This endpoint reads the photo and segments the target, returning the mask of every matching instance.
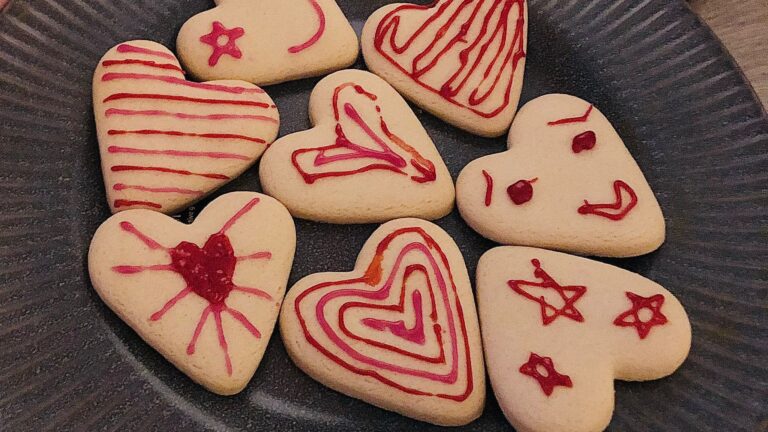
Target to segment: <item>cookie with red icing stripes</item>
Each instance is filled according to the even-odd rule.
[[[116,214],[101,225],[92,238],[88,260],[91,280],[96,291],[105,303],[148,343],[193,380],[215,393],[229,395],[240,392],[252,377],[262,358],[278,315],[295,251],[295,229],[289,213],[279,202],[265,195],[248,192],[236,192],[221,196],[206,206],[191,225],[186,225],[160,213],[143,209],[130,210]]]
[[[184,65],[194,76],[203,79],[240,79],[260,85],[266,85],[320,75],[349,66],[357,59],[359,49],[357,36],[341,10],[334,0],[215,0],[216,7],[194,16],[183,25],[177,38],[177,49]]]
[[[313,378],[338,391],[403,415],[441,425],[463,425],[481,415],[485,397],[484,367],[473,294],[462,255],[449,235],[432,223],[416,219],[398,219],[385,224],[375,231],[363,247],[354,270],[346,273],[320,273],[309,275],[295,284],[286,297],[280,319],[280,329],[287,351],[296,364]]]
[[[477,296],[487,368],[496,397],[507,418],[518,431],[535,432],[594,432],[604,430],[610,421],[614,406],[614,380],[639,381],[658,379],[671,374],[681,366],[688,354],[691,344],[691,328],[686,312],[675,296],[658,284],[639,275],[604,263],[548,250],[525,247],[498,247],[482,255],[477,268]]]
[[[522,87],[527,41],[527,0],[475,1],[453,0],[438,0],[426,5],[398,3],[385,6],[375,12],[366,22],[361,38],[363,55],[370,70],[381,76],[413,102],[451,124],[481,136],[500,136],[509,128],[515,113]]]
[[[451,212],[454,201],[454,188],[452,178],[433,142],[409,106],[395,90],[379,77],[361,70],[343,70],[327,76],[317,84],[310,97],[309,112],[313,128],[280,138],[265,154],[260,164],[260,180],[265,191],[285,204],[294,216],[323,222],[342,223],[360,223],[381,222],[400,217],[439,218]]]
[[[457,205],[464,220],[483,236],[503,244],[536,246],[590,255],[621,257],[641,255],[657,249],[665,240],[665,221],[657,200],[643,174],[619,135],[605,116],[592,104],[576,97],[563,94],[549,94],[532,100],[521,108],[509,132],[508,150],[474,160],[462,170],[457,180]]]
[[[183,209],[239,175],[252,165],[276,137],[279,129],[279,114],[271,98],[260,88],[244,81],[215,81],[200,83],[188,81],[176,58],[166,47],[151,41],[137,40],[118,44],[104,55],[96,68],[93,79],[93,100],[103,174],[110,208],[114,212],[130,209],[145,208],[171,214]]]

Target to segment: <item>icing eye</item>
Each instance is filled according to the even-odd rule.
[[[584,150],[589,150],[593,149],[596,144],[596,135],[593,131],[589,130],[575,136],[572,141],[572,149],[574,153],[578,153]]]
[[[530,180],[519,180],[507,188],[508,195],[515,205],[521,205],[526,203],[532,199],[533,195],[533,188],[532,184],[536,182],[539,178],[535,178]]]

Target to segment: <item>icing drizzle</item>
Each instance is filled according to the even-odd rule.
[[[616,180],[613,184],[613,188],[615,196],[615,202],[603,204],[591,204],[586,200],[584,200],[584,205],[578,208],[578,213],[584,215],[594,215],[606,218],[612,221],[618,221],[623,219],[634,209],[638,202],[638,198],[634,190],[626,183],[620,180]],[[629,202],[625,203],[622,192],[625,192],[629,197]]]
[[[317,0],[308,0],[316,13],[319,22],[317,31],[306,41],[300,44],[288,48],[289,53],[298,53],[316,44],[325,32],[326,24],[326,19],[325,14]]]
[[[534,276],[541,281],[515,280],[510,280],[507,282],[510,288],[516,293],[539,304],[542,318],[542,322],[545,327],[555,321],[558,317],[562,316],[578,322],[584,322],[584,318],[574,304],[586,293],[587,289],[585,286],[562,286],[551,277],[542,267],[539,259],[532,259],[531,262],[534,267]],[[542,290],[547,292],[554,291],[563,303],[559,308],[547,301]]]
[[[446,101],[466,109],[484,118],[493,118],[509,107],[514,77],[519,62],[525,58],[525,0],[445,0],[426,5],[403,4],[389,12],[380,22],[374,35],[374,48],[389,62],[423,88],[443,97]],[[412,35],[398,35],[403,12],[434,11]],[[450,73],[431,73],[440,64],[455,62],[457,58],[458,64]],[[410,64],[401,63],[399,56],[409,57],[406,53],[417,52]],[[491,96],[500,92],[504,95],[500,102],[494,101]],[[427,35],[434,29],[434,36]]]

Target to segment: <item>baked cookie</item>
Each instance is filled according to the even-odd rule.
[[[431,139],[407,104],[393,88],[375,75],[359,70],[344,70],[333,74],[320,81],[311,94],[309,108],[313,128],[283,137],[266,152],[260,166],[260,180],[265,191],[285,204],[294,216],[317,221],[337,223],[361,223],[380,222],[407,216],[434,219],[444,216],[451,211],[454,201],[454,186],[449,173]]]
[[[215,0],[217,7],[194,16],[183,25],[177,38],[177,50],[186,68],[196,77],[203,79],[240,79],[260,85],[268,85],[302,78],[322,75],[348,66],[355,62],[359,51],[357,36],[335,0]]]
[[[482,255],[477,268],[477,295],[483,342],[489,375],[497,400],[510,423],[520,432],[591,432],[604,430],[610,421],[614,405],[614,380],[641,381],[661,378],[674,372],[686,359],[691,343],[691,328],[685,310],[672,294],[659,285],[639,275],[607,264],[548,250],[523,247],[498,247]]]
[[[485,396],[485,377],[479,332],[472,290],[462,255],[453,240],[435,224],[411,218],[388,222],[375,231],[363,247],[354,270],[348,273],[318,273],[307,276],[293,286],[286,297],[280,319],[280,330],[288,353],[297,365],[316,380],[340,392],[403,415],[440,425],[463,425],[477,418],[482,412]]]
[[[163,46],[151,41],[137,40],[122,43],[109,50],[102,58],[95,71],[93,81],[93,102],[107,198],[113,213],[127,209],[146,208],[170,214],[183,209],[239,175],[251,166],[277,136],[279,125],[278,111],[271,98],[261,89],[249,83],[240,81],[219,81],[200,83],[188,81],[175,56]]]
[[[665,240],[665,223],[661,209],[648,183],[620,137],[602,113],[590,103],[569,95],[549,94],[533,100],[521,108],[510,130],[507,151],[477,159],[466,166],[457,179],[457,202],[461,215],[471,227],[487,238],[503,244],[534,246],[599,256],[626,257],[644,254],[657,249]]]
[[[366,22],[361,38],[363,55],[370,70],[382,77],[413,102],[449,123],[478,135],[490,137],[500,136],[509,128],[515,113],[522,87],[527,43],[527,2],[522,0],[481,1],[438,0],[426,5],[399,3],[385,6],[375,12]]]
[[[236,192],[221,196],[209,204],[191,225],[185,225],[159,213],[143,209],[130,210],[113,216],[101,225],[92,239],[88,260],[91,280],[96,291],[105,303],[147,342],[190,378],[214,393],[228,395],[240,392],[252,377],[262,358],[279,312],[295,250],[295,231],[292,218],[279,202],[265,195],[247,192]]]

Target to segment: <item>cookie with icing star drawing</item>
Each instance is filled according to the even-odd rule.
[[[409,417],[440,425],[465,425],[481,415],[485,399],[485,376],[478,324],[471,285],[461,252],[446,232],[430,222],[408,218],[391,221],[378,228],[364,245],[352,272],[316,273],[303,278],[290,289],[281,312],[280,329],[287,351],[295,363],[310,376],[337,391]]]
[[[265,192],[282,201],[295,217],[330,223],[363,223],[382,222],[401,217],[417,217],[431,220],[444,216],[452,210],[455,196],[453,181],[435,145],[409,106],[393,88],[376,75],[360,70],[343,70],[327,76],[317,84],[310,97],[309,112],[313,128],[282,137],[265,153],[260,165],[260,179]]]
[[[376,11],[366,22],[361,38],[363,55],[370,70],[382,77],[411,101],[447,122],[477,135],[489,137],[501,136],[509,127],[516,111],[522,87],[527,45],[527,0],[480,1],[438,0],[425,5],[398,3],[385,6]]]
[[[475,230],[487,238],[503,244],[534,246],[583,254],[613,257],[629,257],[648,253],[660,247],[665,238],[665,222],[659,203],[640,169],[618,134],[606,117],[592,104],[576,97],[563,94],[549,94],[532,100],[521,108],[509,132],[508,150],[474,160],[462,170],[457,180],[457,204],[462,217]]]
[[[357,35],[339,7],[334,0],[215,0],[216,7],[194,16],[183,25],[177,38],[177,49],[184,66],[196,77],[202,79],[240,79],[259,85],[269,85],[297,79],[321,75],[344,68],[355,62],[359,51]]]
[[[608,426],[614,409],[614,380],[641,381],[660,379],[673,373],[683,364],[691,347],[691,326],[683,306],[671,293],[658,284],[639,275],[604,263],[549,250],[525,247],[497,247],[482,255],[477,268],[477,297],[486,363],[492,386],[502,411],[516,430],[528,432],[600,432]],[[664,387],[670,383],[658,382],[655,386]]]

